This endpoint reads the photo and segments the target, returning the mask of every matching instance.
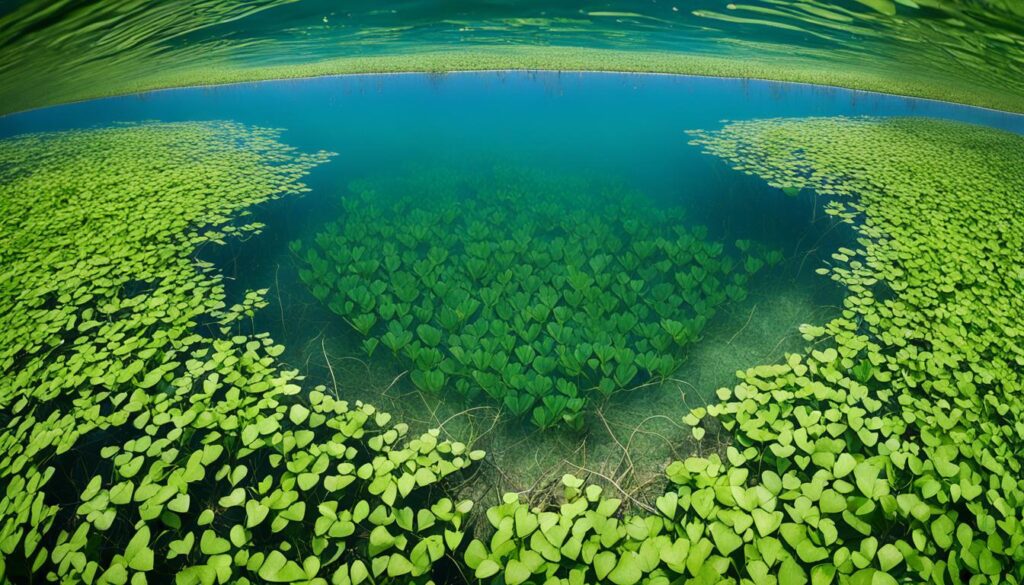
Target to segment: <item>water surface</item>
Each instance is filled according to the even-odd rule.
[[[707,62],[681,66],[685,72],[748,66],[775,78],[911,88],[1019,107],[1024,87],[1021,74],[1024,11],[1016,0],[978,2],[963,0],[755,0],[739,3],[715,0],[666,1],[540,2],[473,1],[383,3],[365,0],[341,4],[328,0],[207,0],[153,3],[93,1],[52,3],[47,0],[7,1],[0,13],[0,101],[8,111],[136,89],[288,75],[296,69],[329,70],[340,61],[394,56],[406,70],[437,66],[459,68],[459,54],[467,56],[461,68],[471,68],[482,59],[512,67],[528,67],[530,62],[601,66],[602,55],[585,51],[616,51],[642,69],[645,60],[679,57]]]

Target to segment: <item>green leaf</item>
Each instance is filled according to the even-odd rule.
[[[407,574],[413,570],[414,566],[401,554],[396,553],[389,556],[387,571],[388,576],[392,578]]]
[[[689,541],[684,538],[680,538],[673,541],[671,546],[661,546],[659,552],[660,559],[676,571],[680,573],[684,569],[689,550]]]
[[[878,550],[877,555],[881,569],[886,572],[898,565],[903,560],[903,556],[897,547],[892,544],[886,544]]]
[[[999,575],[1003,570],[1003,564],[993,555],[992,551],[987,548],[981,550],[979,557],[979,566],[984,574],[992,576]]]
[[[113,585],[124,585],[128,580],[128,573],[124,565],[119,563],[111,565],[100,577],[101,582],[107,583]]]
[[[92,478],[80,496],[81,501],[86,502],[90,500],[98,494],[102,484],[102,480],[101,476],[97,475],[92,477]]]
[[[716,521],[710,525],[710,531],[714,540],[717,549],[721,552],[723,556],[728,556],[742,545],[742,538],[730,527]]]
[[[759,534],[763,537],[769,536],[776,531],[781,524],[784,517],[781,512],[769,512],[757,507],[751,513]]]
[[[167,508],[172,511],[183,514],[188,512],[190,501],[190,495],[181,493],[183,494],[179,494],[167,503]]]
[[[870,498],[875,496],[878,483],[878,476],[882,469],[872,462],[865,461],[860,463],[855,467],[854,472],[857,488],[866,496]]]
[[[615,567],[607,576],[610,581],[616,585],[633,585],[641,580],[643,574],[638,564],[636,553],[626,551],[619,559]]]
[[[836,567],[830,563],[824,563],[813,566],[811,570],[811,585],[830,585],[836,572]]]
[[[172,559],[178,556],[187,556],[191,551],[194,545],[195,539],[194,533],[188,532],[183,538],[169,542],[169,553],[167,556],[168,559]]]
[[[277,550],[272,550],[267,556],[260,568],[258,574],[260,578],[266,581],[274,583],[290,583],[298,581],[303,581],[307,579],[304,569],[294,561],[288,560],[282,553]]]
[[[403,475],[399,476],[396,483],[399,493],[404,497],[408,495],[416,486],[415,476],[405,472]]]
[[[319,475],[314,473],[300,473],[297,478],[297,483],[301,490],[308,491],[319,484]]]
[[[472,569],[477,569],[483,561],[487,559],[488,555],[486,548],[479,540],[473,539],[468,545],[464,556],[466,564]]]
[[[593,564],[598,580],[602,580],[617,566],[617,560],[615,554],[609,551],[603,551],[594,556],[592,563]]]
[[[483,559],[477,567],[474,574],[477,579],[486,579],[498,573],[502,568],[494,561],[490,559]]]
[[[203,554],[210,556],[225,553],[229,551],[231,546],[229,541],[218,536],[211,530],[207,529],[202,534],[200,542],[200,549]]]
[[[296,425],[301,425],[306,420],[310,413],[310,412],[307,408],[300,404],[293,404],[289,411],[289,420]]]
[[[270,510],[267,506],[256,500],[248,500],[245,505],[246,513],[246,527],[251,528],[258,525],[263,522]]]
[[[532,573],[528,567],[523,563],[516,559],[510,559],[506,565],[504,575],[506,585],[519,585],[529,579]]]
[[[290,521],[300,522],[304,519],[306,506],[305,505],[305,501],[300,500],[292,504],[287,508],[279,513],[280,517]]]
[[[229,533],[229,539],[234,546],[241,549],[249,540],[249,536],[243,525],[237,524],[233,525]]]
[[[447,546],[449,550],[453,550],[457,549],[465,534],[461,531],[454,531],[445,529],[443,537],[445,545]]]
[[[804,563],[809,565],[828,558],[828,552],[825,548],[816,546],[810,539],[805,539],[796,544],[796,550],[799,557]]]
[[[820,498],[819,503],[822,512],[828,514],[843,512],[847,509],[846,497],[831,489],[823,491]]]
[[[129,568],[138,571],[149,571],[153,569],[154,557],[153,551],[149,548],[150,536],[150,530],[148,526],[143,526],[132,538],[129,542],[124,552],[124,556]]]
[[[379,525],[371,531],[369,539],[369,552],[370,556],[376,556],[381,552],[393,546],[395,542],[395,537],[389,532],[385,526]]]
[[[803,585],[808,582],[806,574],[799,564],[792,558],[787,558],[782,563],[778,573],[779,583],[786,585]]]
[[[844,477],[853,471],[857,465],[856,460],[849,453],[841,453],[837,458],[833,468],[833,477],[840,478]]]
[[[357,585],[369,577],[369,573],[363,561],[359,560],[355,560],[350,567],[350,575],[353,585]]]
[[[533,514],[524,506],[516,509],[514,516],[515,520],[516,536],[519,538],[524,538],[532,533],[538,526],[537,517]]]
[[[954,522],[946,515],[941,515],[931,522],[931,533],[937,545],[942,549],[948,549],[953,543],[953,533],[955,526]]]
[[[245,490],[239,487],[234,489],[230,494],[221,498],[218,503],[221,507],[228,508],[242,505],[246,499],[246,495]]]

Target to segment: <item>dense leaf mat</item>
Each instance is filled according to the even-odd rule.
[[[361,582],[369,573],[414,579],[461,541],[460,520],[472,503],[451,501],[426,488],[483,455],[430,434],[406,438],[407,427],[368,405],[337,400],[319,388],[301,393],[296,372],[281,369],[274,360],[284,350],[264,334],[240,335],[242,319],[264,305],[263,291],[250,291],[241,303],[227,306],[220,274],[193,257],[198,247],[257,232],[261,226],[237,221],[246,206],[306,190],[298,179],[331,155],[297,153],[277,141],[278,132],[226,124],[160,124],[26,136],[0,142],[0,480],[0,581],[28,582],[32,576],[52,581],[119,584],[176,579],[177,583],[305,581],[330,574],[336,583]]]
[[[789,191],[810,188],[831,199],[825,210],[860,233],[856,249],[839,249],[823,272],[848,289],[843,315],[821,326],[806,325],[807,352],[741,372],[738,386],[719,390],[720,404],[692,412],[684,421],[703,431],[711,418],[734,437],[724,455],[678,461],[667,468],[668,490],[652,504],[658,514],[638,514],[603,489],[567,475],[558,505],[532,509],[512,493],[485,514],[494,530],[471,538],[463,532],[471,503],[451,501],[433,487],[483,454],[429,434],[409,439],[405,427],[365,404],[346,404],[318,388],[304,392],[274,358],[283,350],[264,335],[243,335],[243,317],[265,304],[260,290],[229,307],[217,272],[193,258],[198,247],[260,229],[235,220],[246,205],[302,190],[299,178],[328,155],[299,155],[277,142],[276,133],[225,124],[153,125],[23,137],[0,143],[0,429],[0,571],[8,581],[130,582],[404,582],[446,577],[497,583],[775,583],[1020,582],[1024,577],[1022,482],[1021,317],[1024,312],[1024,138],[940,120],[837,119],[745,121],[694,138],[710,152]]]
[[[300,276],[315,295],[363,336],[366,353],[390,352],[409,364],[412,383],[425,392],[471,399],[486,396],[511,413],[544,428],[562,424],[581,430],[586,403],[641,384],[653,385],[673,374],[720,306],[746,298],[750,277],[782,260],[782,253],[746,239],[727,245],[708,238],[707,228],[687,224],[682,207],[657,207],[648,200],[621,187],[521,171],[498,170],[475,178],[422,172],[405,181],[359,181],[343,201],[343,218],[327,227],[306,244],[295,242],[292,247],[301,260]]]
[[[565,504],[553,510],[529,510],[513,496],[487,514],[496,530],[489,542],[472,541],[465,559],[480,578],[500,574],[509,585],[557,576],[571,583],[714,582],[723,579],[761,584],[1020,582],[1024,577],[1022,451],[1024,444],[1021,319],[1024,314],[1024,140],[1020,136],[954,123],[917,119],[838,119],[748,121],[694,136],[707,151],[784,189],[811,188],[832,199],[826,210],[860,232],[857,249],[838,249],[830,266],[819,270],[848,288],[842,316],[822,326],[802,326],[804,336],[815,344],[804,354],[742,372],[739,386],[719,390],[720,403],[686,417],[695,426],[708,414],[734,435],[726,457],[690,458],[667,468],[671,488],[655,502],[661,516],[621,515],[620,502],[570,476],[565,478]]]

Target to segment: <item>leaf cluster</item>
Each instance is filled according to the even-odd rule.
[[[344,218],[318,233],[311,243],[292,244],[302,266],[300,276],[314,294],[362,335],[368,355],[384,349],[409,363],[413,383],[422,390],[474,399],[483,395],[543,429],[562,423],[580,430],[587,401],[672,375],[721,304],[745,299],[750,277],[783,256],[744,239],[729,247],[708,239],[706,228],[687,226],[679,209],[660,209],[639,197],[619,190],[599,193],[573,185],[573,191],[553,179],[512,174],[457,190],[448,182],[423,179],[395,197],[385,197],[371,185],[356,185],[357,193],[344,201]]]

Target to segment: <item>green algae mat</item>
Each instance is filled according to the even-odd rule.
[[[499,69],[634,71],[757,78],[822,84],[946,100],[1019,112],[1024,111],[1024,40],[1022,4],[1017,0],[784,0],[653,2],[613,0],[597,4],[581,2],[425,2],[382,3],[369,0],[351,0],[340,6],[332,0],[204,0],[149,2],[134,0],[10,0],[0,7],[0,114],[71,101],[164,88],[334,74]]]
[[[625,501],[614,484],[566,475],[555,498],[536,506],[511,493],[492,506],[474,505],[455,488],[488,462],[485,453],[434,432],[419,434],[368,403],[343,400],[280,362],[284,348],[253,327],[250,317],[267,304],[264,288],[229,299],[222,275],[197,252],[260,231],[247,208],[304,192],[303,177],[333,154],[299,152],[282,143],[279,131],[222,123],[148,124],[17,137],[0,142],[0,562],[6,581],[242,583],[636,583],[1019,583],[1024,577],[1021,464],[1024,283],[1024,138],[999,131],[927,119],[825,118],[740,122],[692,135],[693,143],[737,169],[792,192],[814,190],[834,221],[854,228],[859,238],[818,270],[848,291],[839,317],[801,326],[807,348],[776,363],[752,364],[709,405],[684,418],[696,441],[721,440],[721,452],[668,464],[661,494],[644,502]],[[435,270],[429,249],[393,250],[398,260],[338,257],[333,261],[368,292],[342,298],[320,277],[319,258],[341,254],[346,231],[338,223],[305,259],[308,280],[358,329],[374,295],[399,295],[408,279],[436,305],[429,316],[418,300],[417,325],[445,328],[443,291],[425,287]],[[403,237],[413,243],[421,214],[446,213],[443,205],[404,214]],[[458,283],[476,273],[468,245],[446,279]],[[674,275],[706,267],[664,251],[676,287],[689,291]],[[366,327],[368,345],[400,317]],[[414,326],[421,348],[432,347],[434,332]],[[568,273],[537,276],[536,308],[544,285]],[[626,254],[616,254],[614,275],[630,271]],[[683,229],[697,250],[718,247]],[[454,339],[444,338],[444,359],[457,359]],[[596,233],[629,216],[609,214]],[[538,264],[527,252],[514,257],[521,266]],[[477,203],[493,215],[500,198]],[[591,300],[569,316],[583,320]],[[655,269],[652,288],[667,278]],[[749,252],[730,243],[729,255]]]

